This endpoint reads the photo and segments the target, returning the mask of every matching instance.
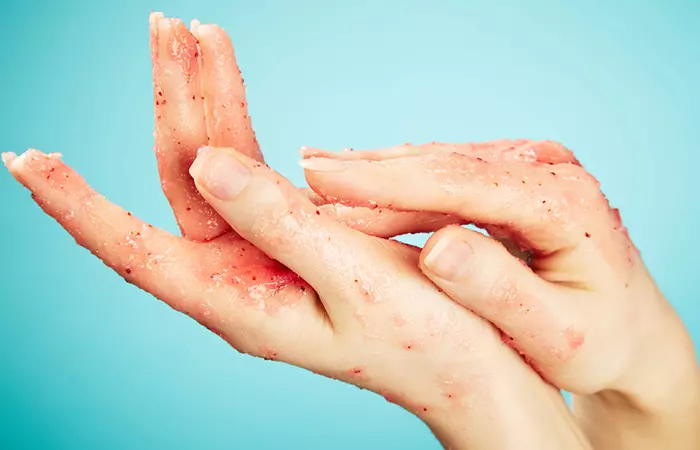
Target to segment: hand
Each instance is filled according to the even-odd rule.
[[[472,445],[489,448],[573,448],[586,447],[559,394],[536,377],[509,348],[502,344],[494,327],[449,300],[418,271],[418,249],[365,235],[336,222],[339,217],[364,230],[389,235],[409,229],[413,214],[341,209],[314,205],[309,198],[261,163],[254,138],[244,138],[239,144],[250,158],[230,150],[205,150],[192,169],[200,188],[225,221],[198,198],[186,173],[198,142],[205,135],[195,130],[204,122],[208,142],[225,138],[215,130],[241,128],[251,134],[240,114],[209,114],[208,109],[183,103],[192,98],[177,91],[190,88],[196,104],[198,80],[216,97],[237,105],[238,97],[225,95],[230,78],[208,76],[207,54],[218,55],[215,61],[233,61],[232,50],[215,27],[195,25],[200,51],[180,22],[167,20],[156,14],[151,20],[155,65],[159,165],[165,190],[187,239],[176,237],[140,221],[95,192],[55,154],[46,155],[32,149],[21,156],[5,154],[2,159],[15,177],[31,191],[36,202],[82,244],[126,279],[207,326],[242,352],[287,362],[376,391],[422,417],[446,444],[457,449]],[[220,171],[226,161],[234,164],[227,181],[250,181],[231,201],[214,197],[234,192],[210,178],[212,160]],[[265,252],[305,276],[321,297],[301,278],[228,229],[226,221]],[[453,220],[443,215],[434,215],[422,225],[428,228]],[[214,79],[212,86],[200,81]]]
[[[570,151],[553,142],[504,141],[486,144],[403,146],[385,150],[337,154],[317,149],[304,149],[306,174],[311,187],[320,195],[351,205],[375,205],[403,210],[448,213],[485,228],[493,237],[510,239],[530,255],[529,268],[494,240],[469,229],[449,227],[433,235],[423,250],[420,267],[426,275],[457,302],[499,327],[511,344],[550,382],[575,394],[575,409],[595,448],[662,448],[692,449],[700,447],[700,376],[692,343],[681,322],[654,283],[621,222],[618,211],[610,208],[595,179],[583,169]]]

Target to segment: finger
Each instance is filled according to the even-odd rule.
[[[577,215],[577,206],[588,208],[600,206],[594,203],[593,191],[583,178],[571,171],[572,165],[543,166],[530,163],[491,163],[456,153],[448,153],[375,161],[341,161],[324,158],[313,158],[302,161],[309,186],[323,197],[342,200],[346,204],[364,206],[371,201],[373,205],[403,210],[436,212],[458,216],[471,223],[494,226],[510,231],[521,247],[547,254],[572,246],[585,238],[584,224]]]
[[[434,234],[428,241],[421,254],[420,266],[427,277],[454,300],[494,324],[508,336],[507,342],[535,362],[538,368],[548,370],[555,368],[574,358],[585,339],[577,322],[580,318],[574,313],[579,310],[565,289],[548,283],[535,274],[497,241],[474,231],[458,227],[448,227]]]
[[[3,154],[3,161],[13,176],[31,192],[36,203],[74,237],[77,243],[90,251],[127,281],[136,285],[166,302],[175,309],[188,313],[192,310],[191,298],[196,298],[197,284],[192,276],[192,268],[187,263],[187,252],[189,243],[166,232],[151,226],[134,217],[130,213],[111,203],[92,189],[79,175],[61,161],[60,155],[54,154],[47,155],[35,150],[30,150],[19,156],[12,154]]]
[[[365,150],[345,149],[341,152],[336,152],[310,147],[301,147],[300,152],[303,158],[324,157],[345,160],[372,160],[376,161],[407,156],[419,156],[431,153],[442,153],[456,152],[466,154],[486,153],[496,151],[500,152],[510,148],[516,148],[528,142],[527,140],[500,140],[488,142],[451,144],[452,143],[440,143],[436,142],[425,144],[416,145],[408,144],[377,150]]]
[[[420,233],[427,233],[435,231],[445,226],[464,223],[461,218],[438,213],[410,212],[400,211],[384,208],[356,207],[350,207],[337,203],[331,203],[308,188],[300,188],[300,192],[308,198],[310,202],[319,207],[319,210],[334,218],[340,223],[369,235],[384,238],[390,238],[402,235]]]
[[[322,206],[330,203],[329,201],[317,194],[310,188],[298,188],[300,193],[307,197],[310,202],[317,206]]]
[[[440,229],[448,225],[454,225],[463,224],[463,220],[457,217],[439,213],[410,212],[398,211],[385,208],[350,207],[340,204],[326,204],[318,208],[340,223],[368,235],[384,238],[390,238],[403,235],[419,233],[429,233]]]
[[[264,160],[253,130],[246,100],[244,82],[235,57],[233,45],[224,30],[215,25],[202,25],[196,20],[191,23],[191,31],[198,40],[201,55],[199,59],[201,66],[202,95],[204,99],[206,126],[209,139],[208,145],[219,147],[231,147],[245,155],[259,161]]]
[[[3,161],[14,177],[31,191],[36,203],[74,237],[77,243],[90,251],[127,281],[147,291],[173,308],[190,316],[225,339],[238,350],[268,358],[284,360],[296,364],[311,364],[303,351],[313,345],[320,349],[330,342],[329,330],[324,321],[325,312],[319,310],[315,294],[300,277],[266,256],[246,241],[232,233],[206,243],[196,243],[177,237],[143,222],[107,200],[92,189],[82,177],[62,162],[57,154],[45,155],[33,149],[18,157],[13,154],[3,154]],[[288,339],[290,329],[303,329],[305,333],[292,340]]]
[[[489,161],[495,161],[506,160],[536,162],[551,164],[557,164],[570,163],[580,165],[571,151],[567,149],[562,145],[553,141],[536,141],[520,139],[518,140],[501,140],[479,143],[448,144],[444,143],[434,143],[419,145],[411,145],[407,144],[380,150],[352,151],[334,152],[316,148],[304,147],[299,151],[303,158],[323,157],[344,160],[367,160],[376,161],[409,156],[419,156],[431,153],[458,153]]]
[[[350,207],[337,203],[331,203],[308,188],[300,188],[299,191],[308,198],[310,202],[318,207],[320,211],[334,218],[340,223],[368,235],[384,238],[390,238],[408,234],[433,232],[447,225],[461,224],[463,220],[457,217],[436,213],[411,212],[397,211],[385,208],[355,207]]]
[[[199,147],[207,144],[207,125],[205,120],[199,50],[196,39],[179,19],[165,19],[161,13],[152,13],[149,19],[155,105],[155,150],[162,187],[174,213],[183,236],[196,241],[213,239],[230,228],[199,195],[188,172]]]
[[[563,145],[557,142],[549,140],[542,140],[538,141],[531,141],[526,143],[517,150],[522,156],[528,152],[535,155],[536,162],[553,165],[560,164],[573,164],[578,166],[582,166],[571,150],[570,150]],[[524,156],[516,159],[527,160]]]
[[[384,248],[367,236],[345,227],[323,213],[285,179],[268,168],[230,149],[204,148],[190,170],[201,193],[230,224],[235,231],[272,258],[277,260],[298,274],[318,292],[332,320],[350,316],[354,304],[381,289],[376,286],[365,287],[365,281],[379,273],[386,273],[395,270],[380,253]]]

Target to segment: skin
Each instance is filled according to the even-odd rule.
[[[155,151],[162,188],[173,210],[183,236],[193,241],[209,241],[230,232],[231,228],[199,194],[188,171],[200,147],[208,145],[235,148],[243,154],[260,162],[264,160],[254,133],[245,97],[245,88],[230,39],[222,29],[214,25],[203,25],[194,20],[191,32],[180,20],[166,18],[160,13],[152,13],[149,18],[151,55],[153,71],[155,130]],[[438,226],[456,222],[456,219],[440,214],[421,214],[327,205],[325,200],[308,191],[309,198],[339,221],[373,235],[384,235],[384,228],[406,232],[418,232],[430,230]]]
[[[316,149],[302,149],[308,183],[320,196],[349,205],[366,205],[453,215],[487,229],[490,235],[516,243],[529,257],[529,267],[493,238],[461,227],[446,227],[432,236],[421,253],[421,271],[454,300],[497,326],[509,342],[542,376],[560,388],[575,393],[575,413],[595,449],[700,449],[700,372],[692,342],[681,321],[657,287],[622,224],[618,210],[611,209],[598,184],[565,147],[551,142],[523,143],[517,140],[506,153],[519,156],[503,158],[503,152],[493,152],[487,144],[450,144],[408,145],[377,151],[335,153]]]
[[[264,164],[247,114],[243,86],[230,43],[218,27],[194,23],[192,35],[181,22],[155,14],[150,18],[156,117],[156,154],[163,188],[177,218],[184,237],[175,236],[141,221],[95,192],[80,175],[63,163],[59,155],[30,150],[21,155],[3,154],[3,161],[12,175],[31,192],[36,203],[85,247],[125,279],[200,322],[243,353],[296,365],[373,391],[422,418],[447,448],[569,449],[590,448],[557,390],[540,378],[502,338],[496,327],[451,299],[420,272],[420,250],[382,237],[414,231],[425,231],[460,222],[454,215],[343,207],[296,188]]]

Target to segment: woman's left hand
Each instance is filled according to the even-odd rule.
[[[568,150],[557,143],[520,140],[458,145],[444,144],[408,145],[377,151],[335,153],[303,148],[307,180],[312,188],[323,197],[349,205],[376,206],[454,215],[486,229],[491,236],[515,242],[528,254],[529,266],[514,256],[496,240],[462,227],[448,227],[432,235],[421,255],[420,269],[438,286],[459,303],[496,325],[534,368],[556,386],[575,393],[575,407],[596,448],[663,448],[694,449],[700,447],[700,376],[692,343],[681,321],[649,275],[616,210],[610,208],[597,183]]]
[[[207,243],[192,242],[147,225],[97,194],[85,181],[56,157],[32,151],[21,156],[5,155],[5,161],[12,174],[31,191],[36,202],[87,248],[125,278],[218,333],[235,348],[252,355],[286,362],[371,390],[404,407],[425,421],[447,448],[504,448],[572,449],[588,447],[559,393],[540,379],[510,348],[503,344],[497,331],[487,322],[452,301],[426,278],[418,268],[419,250],[401,243],[370,236],[338,223],[333,215],[324,213],[299,190],[262,163],[229,149],[205,148],[190,169],[198,189],[240,237],[229,234]],[[264,256],[249,258],[259,250],[293,270],[261,261]]]

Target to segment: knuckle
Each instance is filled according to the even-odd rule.
[[[576,158],[572,151],[560,142],[552,140],[539,140],[531,143],[531,148],[534,152],[538,162],[551,165],[560,164],[569,164],[580,167],[580,163]]]
[[[275,254],[283,254],[298,251],[302,242],[308,242],[312,239],[311,231],[319,228],[316,223],[317,215],[314,208],[313,213],[301,204],[297,205],[294,201],[284,201],[251,210],[250,226],[249,230],[252,240],[274,250]]]
[[[493,303],[497,307],[499,311],[506,311],[517,305],[520,292],[519,284],[512,279],[507,273],[501,273],[494,278],[487,292],[489,301]]]
[[[282,212],[271,215],[256,213],[251,231],[256,241],[269,243],[274,246],[277,251],[284,252],[290,241],[294,237],[287,223],[288,219],[285,218]]]
[[[536,149],[547,150],[551,149],[552,150],[566,152],[570,152],[563,144],[557,141],[553,140],[538,140],[540,141],[535,141],[533,145]]]
[[[279,227],[275,226],[276,219],[274,214],[267,210],[262,208],[257,208],[250,212],[250,231],[253,236],[268,236],[276,231],[275,230]]]
[[[456,173],[472,169],[474,165],[475,159],[471,156],[467,155],[451,149],[448,151],[428,154],[426,157],[432,169],[444,171],[445,170],[452,173]]]
[[[559,328],[561,330],[555,339],[551,339],[548,348],[551,358],[560,364],[566,364],[573,360],[576,355],[580,353],[581,349],[585,342],[585,335],[579,330],[572,326],[570,326],[563,329]]]
[[[577,192],[579,196],[583,195],[588,197],[601,196],[600,185],[598,180],[584,168],[580,166],[571,164],[565,164],[557,166],[557,171],[560,176],[565,182],[566,187],[571,191]]]
[[[556,179],[556,185],[548,199],[542,202],[544,207],[552,211],[557,211],[578,217],[584,216],[593,211],[599,209],[606,200],[600,189],[600,182],[582,167],[572,164],[560,164],[548,168],[550,177]]]

